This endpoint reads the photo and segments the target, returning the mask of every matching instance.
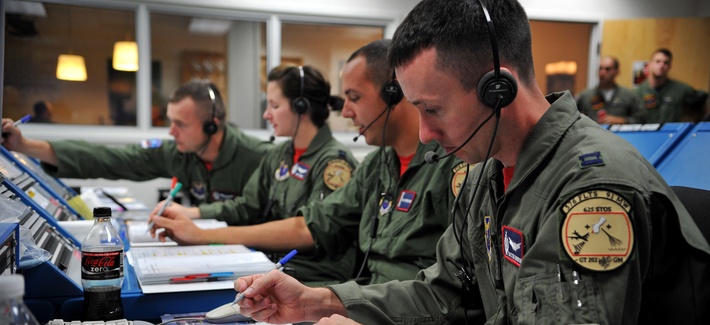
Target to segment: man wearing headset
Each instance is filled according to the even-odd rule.
[[[694,251],[707,260],[710,247],[685,209],[653,167],[627,142],[600,128],[595,122],[580,114],[569,91],[544,96],[534,80],[529,22],[522,7],[516,0],[423,0],[409,13],[395,33],[389,55],[407,100],[418,108],[421,126],[420,139],[425,142],[434,140],[469,163],[479,163],[470,173],[455,208],[455,220],[437,244],[437,262],[419,273],[416,279],[363,287],[351,282],[324,288],[306,288],[279,272],[240,278],[234,286],[247,297],[239,303],[242,313],[269,324],[320,320],[322,324],[353,322],[344,315],[364,324],[534,324],[593,324],[684,323],[647,318],[665,315],[665,320],[691,317],[685,311],[699,312],[689,299],[679,299],[680,294],[655,297],[667,303],[673,299],[686,302],[684,310],[646,308],[648,294],[676,283],[672,277],[650,285]],[[684,288],[683,296],[691,297],[708,288]],[[479,126],[481,131],[473,141],[468,140]]]
[[[444,155],[435,143],[423,144],[418,140],[419,124],[418,117],[410,103],[401,100],[401,90],[392,80],[393,71],[387,64],[386,56],[389,40],[378,40],[364,46],[351,55],[344,67],[342,81],[346,98],[341,115],[354,121],[368,144],[382,147],[367,156],[354,172],[351,180],[321,201],[312,202],[299,209],[298,216],[251,226],[240,226],[212,231],[207,240],[217,240],[221,243],[241,244],[265,251],[298,249],[300,254],[310,254],[312,250],[335,259],[356,244],[366,261],[358,263],[354,277],[369,283],[382,283],[396,279],[412,279],[420,269],[435,262],[435,243],[451,222],[450,207],[463,179],[465,164],[455,157],[442,158],[437,165],[425,163],[425,155],[429,152]],[[177,242],[192,242],[204,240],[200,234],[206,232],[186,231],[183,227],[194,227],[190,218],[174,209],[167,209],[163,217],[152,216],[157,228],[163,227],[169,229]]]
[[[227,200],[241,195],[242,188],[258,165],[261,158],[272,145],[247,135],[235,127],[226,124],[224,103],[215,85],[205,80],[193,80],[184,84],[175,91],[169,100],[167,114],[171,122],[169,132],[174,141],[164,141],[157,139],[144,140],[140,143],[118,148],[112,148],[91,144],[85,141],[45,141],[24,138],[18,128],[12,126],[12,120],[3,118],[2,125],[3,133],[8,133],[2,143],[8,150],[20,152],[41,160],[43,166],[52,176],[70,178],[91,178],[124,179],[135,181],[143,181],[159,178],[177,177],[189,194],[191,203],[197,205],[204,203]]]

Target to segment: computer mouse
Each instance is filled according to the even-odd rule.
[[[208,312],[205,316],[205,320],[211,323],[219,324],[224,323],[247,322],[253,321],[252,317],[247,317],[241,314],[239,305],[238,305],[231,302],[216,308]]]

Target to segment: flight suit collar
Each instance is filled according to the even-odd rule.
[[[328,125],[324,125],[319,128],[315,136],[309,145],[307,149],[302,155],[301,157],[307,157],[314,154],[318,153],[332,138],[332,133]]]
[[[518,184],[541,165],[551,153],[567,131],[580,117],[580,114],[576,106],[575,100],[569,92],[567,91],[549,94],[546,98],[551,105],[529,134],[524,144],[515,167],[515,173],[507,191],[512,191]]]
[[[224,137],[220,147],[219,153],[216,159],[213,163],[213,170],[228,166],[237,156],[241,144],[245,141],[244,139],[245,135],[237,128],[230,125],[226,125],[224,131]]]

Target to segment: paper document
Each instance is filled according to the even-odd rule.
[[[275,265],[264,253],[250,250],[242,245],[197,245],[195,246],[148,247],[132,247],[127,255],[144,293],[181,291],[227,289],[233,288],[233,281],[240,277],[255,274],[269,272]]]

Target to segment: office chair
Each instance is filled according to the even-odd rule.
[[[677,219],[670,216],[669,220],[659,220],[658,226],[666,226],[658,231],[664,233],[668,255],[654,262],[650,272],[656,274],[644,282],[642,303],[638,324],[710,324],[710,256],[689,246],[682,237]],[[674,192],[696,223],[704,237],[710,242],[710,191],[694,188],[678,186],[671,186]]]

